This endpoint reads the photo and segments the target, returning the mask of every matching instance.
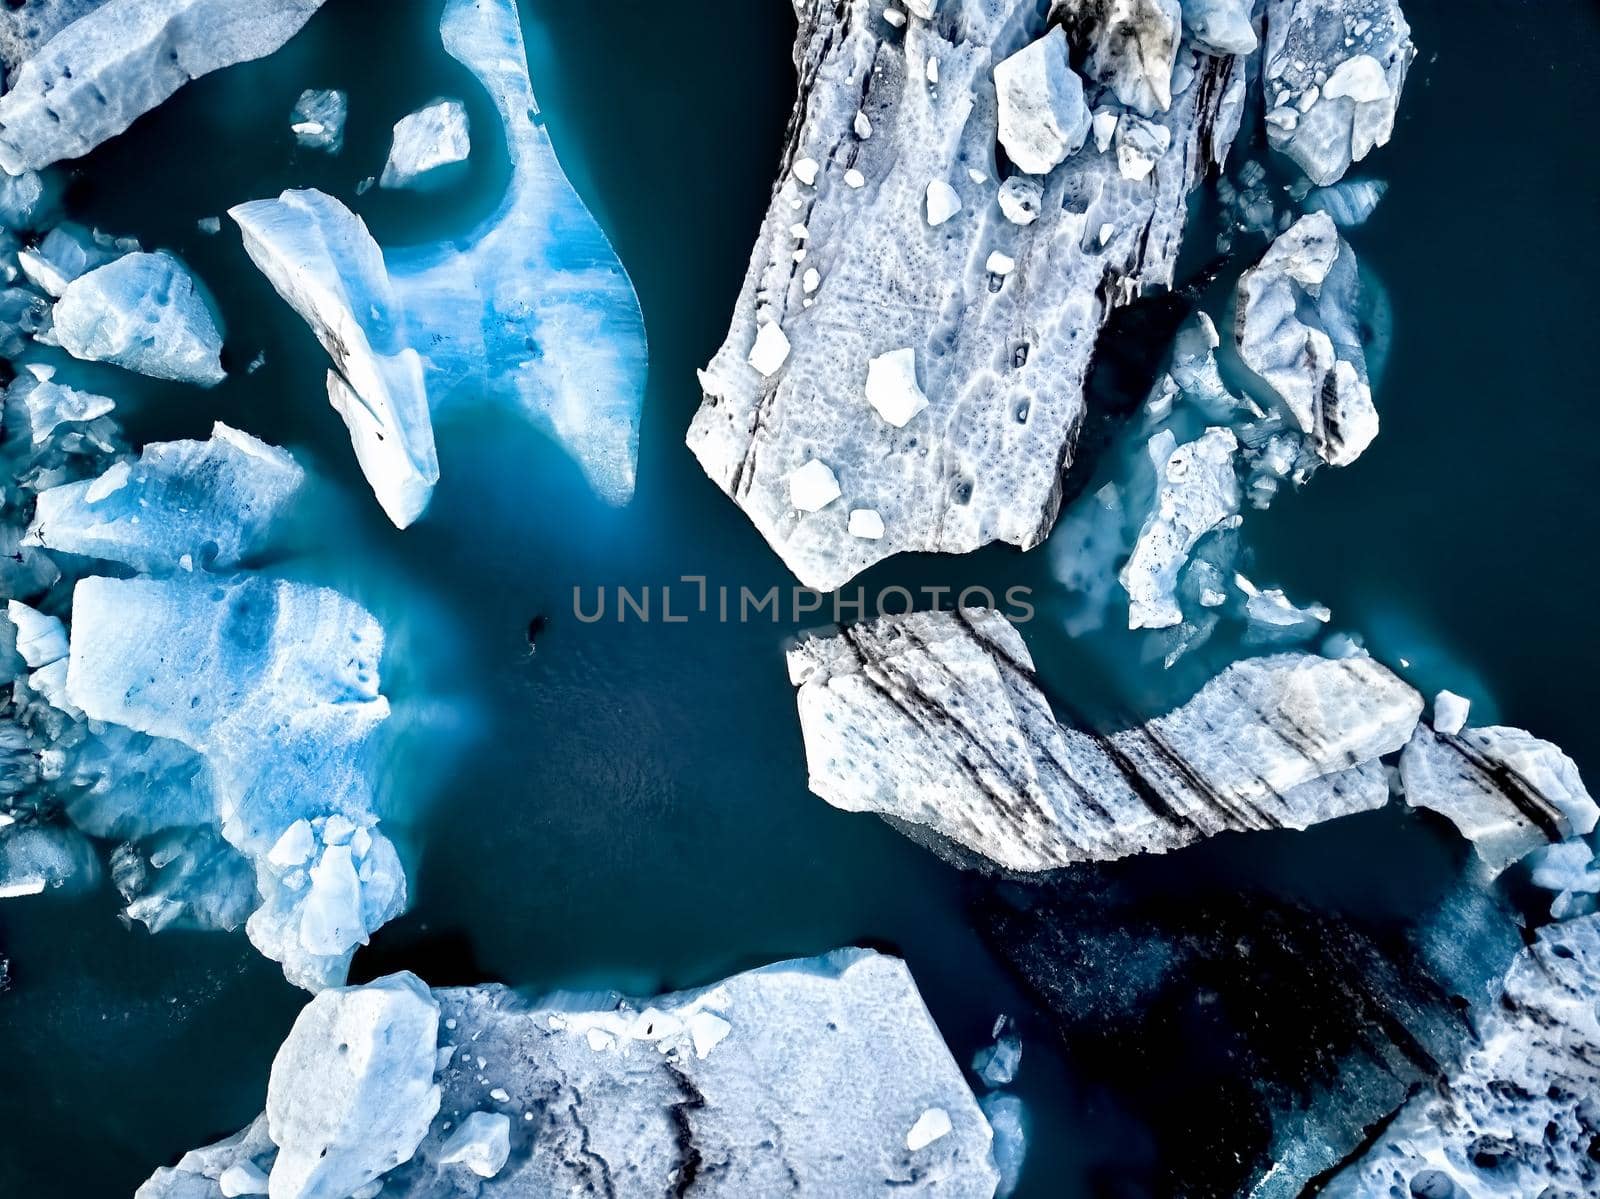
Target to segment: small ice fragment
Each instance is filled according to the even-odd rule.
[[[504,1167],[509,1157],[509,1117],[504,1114],[476,1111],[467,1116],[442,1147],[439,1162],[443,1165],[463,1164],[481,1178],[494,1178]]]
[[[1043,192],[1039,180],[1014,175],[1002,184],[999,193],[999,202],[1003,215],[1012,223],[1021,226],[1031,225],[1042,212]]]
[[[906,17],[904,13],[897,9],[890,7],[886,7],[883,13],[884,20],[894,28],[903,28],[906,23]]]
[[[986,269],[993,274],[1002,276],[1009,275],[1015,268],[1015,260],[1009,256],[999,251],[993,251],[988,257],[986,264]]]
[[[441,169],[465,161],[470,155],[470,134],[468,117],[460,100],[438,100],[395,123],[393,143],[378,186],[388,189],[412,187],[431,180],[430,176]]]
[[[809,268],[802,277],[802,288],[808,294],[816,292],[820,286],[821,278],[820,273],[814,268]]]
[[[867,400],[885,421],[900,429],[929,405],[927,399],[917,382],[914,348],[901,348],[870,359],[865,390]]]
[[[1441,690],[1434,699],[1432,727],[1439,733],[1453,736],[1459,733],[1465,727],[1470,711],[1470,700],[1448,690]]]
[[[807,156],[796,161],[793,166],[793,173],[802,183],[808,186],[814,185],[818,176],[819,166],[815,160]]]
[[[866,181],[864,175],[858,170],[854,168],[849,168],[844,175],[844,183],[853,189],[858,189],[864,186]]]
[[[852,509],[849,515],[848,531],[851,536],[868,540],[879,540],[884,536],[885,527],[881,514],[869,509]]]
[[[937,227],[945,222],[961,210],[962,204],[958,194],[947,182],[941,179],[935,179],[927,185],[926,199],[927,207],[927,218],[929,225]]]
[[[220,218],[215,216],[208,216],[197,219],[196,226],[200,232],[207,235],[215,235],[220,232],[221,224]]]
[[[766,378],[770,378],[778,372],[787,360],[790,353],[790,342],[776,322],[769,321],[761,324],[748,359],[751,365]]]
[[[315,835],[308,821],[302,818],[293,822],[272,847],[267,856],[271,864],[286,868],[303,864],[312,856],[315,848]]]
[[[834,472],[823,462],[813,459],[791,473],[788,480],[791,502],[795,508],[805,512],[816,512],[838,499],[842,492]]]
[[[222,1195],[227,1199],[243,1196],[267,1195],[269,1191],[267,1175],[250,1161],[244,1161],[232,1165],[219,1176],[218,1185]]]
[[[490,1098],[501,1103],[509,1102],[510,1097],[508,1092],[503,1088],[496,1087],[490,1091]]]
[[[855,134],[860,138],[864,140],[871,138],[873,127],[871,121],[864,112],[858,110],[854,118],[853,127]]]
[[[905,1142],[908,1150],[915,1152],[952,1132],[952,1125],[949,1115],[943,1108],[933,1107],[924,1111],[906,1135]]]

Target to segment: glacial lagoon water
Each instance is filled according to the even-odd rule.
[[[1205,1120],[1187,1126],[1108,1056],[1063,1057],[1045,1017],[975,932],[974,910],[993,892],[871,818],[840,814],[810,794],[783,646],[811,621],[578,621],[572,591],[676,585],[675,602],[695,594],[684,575],[759,593],[793,581],[742,516],[701,473],[681,441],[699,397],[694,372],[718,345],[765,202],[792,95],[791,18],[779,0],[688,0],[664,19],[658,5],[524,2],[534,84],[564,166],[612,239],[640,294],[652,350],[636,496],[621,510],[596,501],[564,454],[503,411],[458,409],[436,426],[443,481],[424,520],[399,534],[373,504],[323,390],[324,354],[245,258],[232,226],[206,236],[195,221],[291,186],[319,186],[352,205],[386,248],[460,235],[495,205],[507,173],[487,98],[437,44],[438,0],[399,5],[334,0],[278,55],[202,80],[78,165],[65,197],[71,217],[179,253],[216,294],[227,324],[229,381],[212,393],[85,371],[119,399],[134,442],[201,435],[219,418],[293,450],[320,478],[274,568],[347,591],[377,614],[390,633],[383,674],[398,735],[382,788],[411,879],[413,906],[355,959],[354,980],[410,968],[435,985],[497,980],[532,989],[613,988],[639,993],[697,985],[764,962],[860,943],[903,954],[958,1061],[968,1061],[1002,1011],[1019,1019],[1026,1050],[1015,1090],[1031,1107],[1034,1133],[1020,1196],[1156,1194],[1163,1154],[1195,1152]],[[1587,70],[1600,54],[1600,12],[1586,0],[1412,0],[1406,7],[1420,49],[1393,143],[1364,166],[1392,186],[1374,219],[1348,236],[1393,303],[1392,345],[1378,397],[1384,433],[1355,467],[1325,472],[1250,524],[1255,580],[1322,603],[1425,692],[1447,685],[1476,699],[1478,722],[1501,718],[1559,743],[1594,780],[1600,756],[1586,693],[1600,654],[1590,630],[1600,422],[1586,370],[1600,167],[1569,135],[1600,118]],[[243,1125],[257,1113],[271,1057],[305,998],[239,936],[126,929],[109,883],[93,895],[9,900],[0,906],[0,941],[14,979],[0,1003],[1,1195],[128,1195],[154,1166]],[[1104,872],[1156,912],[1201,891],[1266,891],[1399,926],[1425,910],[1465,869],[1465,846],[1431,819],[1389,810],[1301,834],[1233,839]],[[1173,704],[1198,680],[1130,660],[1125,639],[1068,639],[1046,552],[994,548],[966,558],[890,561],[862,585],[1033,587],[1037,616],[1023,629],[1057,709],[1111,720]],[[475,133],[469,170],[447,190],[424,194],[356,189],[382,168],[392,121],[441,94],[465,100]],[[1119,317],[1092,389],[1104,413],[1127,412],[1147,391],[1176,321],[1204,292],[1197,286]],[[336,159],[295,147],[287,113],[305,86],[349,89],[346,149]],[[533,616],[548,622],[530,655],[526,633]]]

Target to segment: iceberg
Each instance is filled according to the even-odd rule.
[[[459,100],[450,99],[437,101],[404,117],[394,125],[393,140],[386,165],[379,179],[379,186],[386,188],[418,187],[434,183],[443,169],[466,161],[470,153],[469,122],[465,108]]]
[[[16,825],[0,823],[0,900],[34,895],[64,888],[89,890],[98,877],[98,861],[88,842],[75,830],[43,824]]]
[[[1314,441],[1318,454],[1333,466],[1343,466],[1355,460],[1377,435],[1379,422],[1367,376],[1365,355],[1356,324],[1356,304],[1360,283],[1354,256],[1327,213],[1316,212],[1302,218],[1275,240],[1258,265],[1245,273],[1238,287],[1238,321],[1235,334],[1241,358]]]
[[[309,325],[336,365],[327,375],[328,399],[347,425],[359,463],[383,510],[398,528],[409,527],[425,510],[440,476],[421,358],[406,340],[405,322],[380,251],[362,220],[325,192],[287,190],[276,199],[247,202],[228,211],[242,231],[246,252],[279,293]]]
[[[300,145],[336,155],[342,150],[345,126],[348,118],[348,96],[344,91],[335,89],[306,89],[298,98],[291,115],[291,129]]]
[[[773,1194],[993,1197],[998,1181],[988,1124],[931,1019],[903,962],[870,951],[854,949],[753,970],[703,989],[636,1001],[616,996],[555,996],[537,1004],[499,986],[427,990],[408,973],[321,995],[308,1006],[273,1063],[266,1117],[225,1142],[186,1156],[175,1168],[159,1170],[138,1190],[138,1199],[215,1199],[227,1170],[242,1167],[270,1176],[273,1199],[332,1199],[381,1178],[383,1195],[395,1199],[576,1194],[608,1190],[632,1194],[700,1193],[732,1199]]]
[[[433,403],[489,398],[507,401],[556,439],[577,462],[592,489],[608,503],[623,505],[633,496],[647,355],[644,323],[630,281],[600,228],[564,175],[539,115],[529,76],[515,0],[448,0],[440,25],[445,49],[478,78],[490,95],[502,122],[511,170],[510,185],[496,212],[460,239],[392,252],[388,257],[395,292],[422,358]]]
[[[79,276],[66,286],[54,308],[54,329],[57,340],[72,356],[89,361],[104,362],[156,378],[213,386],[227,376],[220,360],[223,340],[213,315],[214,303],[181,262],[167,252],[135,252]]]
[[[783,164],[723,345],[700,375],[702,399],[687,441],[708,476],[742,509],[804,585],[830,591],[881,559],[907,551],[968,552],[996,540],[1030,549],[1044,540],[1056,516],[1084,412],[1083,387],[1100,329],[1115,309],[1172,282],[1191,189],[1227,153],[1245,106],[1245,60],[1169,48],[1186,66],[1170,85],[1170,104],[1153,119],[1168,145],[1139,180],[1125,176],[1119,152],[1085,139],[1091,109],[1102,109],[1112,122],[1136,113],[1111,95],[1086,96],[1040,6],[1024,0],[945,0],[932,22],[912,21],[899,31],[877,17],[881,3],[802,4],[795,59],[802,81]],[[909,349],[928,408],[901,427],[885,421],[864,396],[871,362]],[[811,459],[829,464],[845,501],[811,512],[790,504],[787,478]],[[852,536],[848,514],[862,508],[880,514],[886,531],[880,539]],[[935,227],[924,218],[933,181],[955,194]],[[1066,38],[1074,57],[1088,49],[1068,22]],[[1163,139],[1152,133],[1138,148],[1151,151]]]
[[[209,440],[149,443],[136,462],[120,461],[97,478],[64,484],[41,492],[23,544],[124,564],[149,575],[184,570],[230,570],[263,547],[271,530],[296,499],[306,475],[289,454],[218,421]]]
[[[405,879],[393,847],[376,826],[367,762],[371,740],[390,709],[377,688],[383,631],[363,608],[336,592],[293,582],[256,577],[216,578],[180,574],[168,579],[90,577],[77,582],[73,598],[73,626],[65,683],[66,696],[90,718],[181,743],[206,759],[223,837],[254,863],[262,904],[246,924],[251,940],[268,956],[283,963],[290,980],[314,990],[340,982],[356,947],[405,906]],[[305,855],[294,861],[272,851],[299,821],[309,826]]]
[[[1478,1043],[1439,1085],[1420,1090],[1354,1162],[1328,1180],[1320,1193],[1331,1199],[1357,1199],[1386,1194],[1494,1199],[1536,1195],[1594,1195],[1600,1174],[1594,1153],[1595,1136],[1600,1135],[1600,916],[1593,915],[1539,929],[1536,940],[1513,961],[1494,1004],[1485,1007]]]
[[[1389,141],[1408,69],[1417,52],[1397,0],[1268,0],[1265,16],[1266,40],[1263,74],[1268,140],[1272,148],[1288,156],[1318,187],[1336,183],[1353,164]]]
[[[1593,832],[1600,819],[1600,809],[1584,787],[1575,763],[1558,748],[1520,729],[1496,726],[1464,729],[1452,734],[1424,724],[1418,726],[1400,758],[1400,774],[1407,803],[1441,813],[1467,838],[1494,875],[1539,848]]]
[[[1379,758],[1404,746],[1421,718],[1421,696],[1371,658],[1328,659],[1300,652],[1237,661],[1175,711],[1109,735],[1059,724],[1037,683],[1028,649],[1014,627],[992,609],[965,609],[884,618],[804,641],[789,652],[812,790],[836,808],[879,813],[900,828],[922,833],[958,860],[1022,873],[1175,849],[1221,832],[1297,828],[1385,805],[1389,792]]]
[[[86,10],[30,53],[13,74],[10,90],[0,97],[0,169],[13,175],[83,155],[119,133],[193,79],[222,68],[271,54],[302,28],[324,0],[126,0],[109,0]],[[83,11],[85,5],[58,6]]]
[[[1147,118],[1172,106],[1173,78],[1179,54],[1183,16],[1178,0],[1060,0],[1052,7],[1076,42],[1086,48],[1086,75],[1109,89],[1123,106]]]

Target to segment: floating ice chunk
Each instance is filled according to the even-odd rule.
[[[1332,661],[1307,654],[1282,654],[1238,662],[1213,679],[1188,703],[1139,727],[1103,735],[1059,725],[1033,678],[1031,658],[1017,631],[995,611],[971,609],[886,618],[798,644],[787,657],[795,684],[812,790],[839,809],[880,813],[1013,871],[1044,871],[1076,862],[1171,850],[1225,830],[1298,828],[1387,803],[1388,787],[1376,759],[1405,745],[1421,713],[1422,698],[1371,658]]]
[[[814,186],[818,177],[819,165],[814,159],[807,157],[797,159],[793,166],[794,175],[803,184],[807,186]]]
[[[15,648],[29,667],[35,669],[46,666],[68,656],[68,639],[65,627],[58,618],[40,612],[19,601],[12,600],[7,603],[8,617],[16,629]]]
[[[366,941],[366,930],[361,917],[361,887],[350,849],[345,845],[328,845],[323,852],[321,860],[310,868],[310,888],[305,903],[300,930],[301,946],[312,955],[336,957]]]
[[[74,890],[91,888],[98,877],[98,863],[88,842],[75,829],[35,825],[0,827],[0,899],[24,897],[70,886]]]
[[[315,835],[309,822],[304,819],[298,819],[290,825],[268,853],[268,861],[273,865],[286,868],[301,865],[310,858],[315,849]]]
[[[1427,808],[1446,816],[1469,841],[1495,875],[1542,845],[1589,834],[1600,819],[1600,809],[1586,790],[1574,762],[1557,747],[1517,728],[1493,726],[1466,730],[1457,735],[1446,735],[1424,725],[1418,727],[1400,759],[1400,772],[1408,805]]]
[[[896,428],[902,428],[928,406],[928,400],[917,382],[915,349],[902,347],[870,359],[865,389],[866,399],[882,418]]]
[[[1268,144],[1296,162],[1312,182],[1322,187],[1334,183],[1356,162],[1390,139],[1408,68],[1416,53],[1408,26],[1396,0],[1269,0],[1266,16],[1267,40],[1263,71],[1271,89],[1296,103],[1295,120],[1268,120]],[[1362,32],[1348,38],[1345,31],[1358,27]]]
[[[1022,1043],[1008,1019],[1003,1017],[997,1022],[994,1043],[977,1052],[972,1063],[973,1072],[989,1087],[998,1088],[1011,1085],[1019,1069],[1022,1055]]]
[[[863,112],[858,110],[853,121],[853,130],[857,137],[863,140],[870,139],[873,127],[870,118]]]
[[[940,0],[905,0],[905,7],[913,14],[924,20],[932,20],[939,6]]]
[[[1183,614],[1177,598],[1178,575],[1198,541],[1228,517],[1238,513],[1240,495],[1234,460],[1239,444],[1232,430],[1213,427],[1185,446],[1175,447],[1172,433],[1164,430],[1151,439],[1149,450],[1158,474],[1155,507],[1144,521],[1131,557],[1118,576],[1130,599],[1128,623],[1130,628],[1166,628],[1182,623]]]
[[[147,444],[137,463],[119,462],[98,478],[60,485],[41,492],[24,544],[126,564],[147,574],[177,571],[186,556],[192,567],[229,570],[263,547],[275,524],[289,508],[304,482],[304,473],[289,454],[218,421],[209,440]]]
[[[1592,868],[1595,858],[1594,851],[1581,840],[1571,840],[1536,850],[1528,859],[1532,866],[1531,881],[1537,886],[1551,891],[1593,893],[1600,892],[1600,871]]]
[[[1367,376],[1366,361],[1355,319],[1359,279],[1353,252],[1339,237],[1333,222],[1325,212],[1304,216],[1275,240],[1258,265],[1240,278],[1237,335],[1240,357],[1289,411],[1324,460],[1338,467],[1354,461],[1377,435],[1379,422]]]
[[[348,97],[344,91],[335,89],[305,89],[297,100],[291,115],[291,129],[300,145],[337,155],[342,149],[348,110]]]
[[[776,322],[768,321],[760,325],[748,357],[750,363],[763,377],[770,378],[780,370],[789,357],[791,347],[787,338]]]
[[[813,459],[791,473],[789,480],[790,499],[794,507],[803,512],[817,512],[839,498],[842,492],[835,474],[826,463]]]
[[[400,973],[360,987],[328,990],[310,1000],[273,1061],[267,1097],[267,1115],[271,1137],[280,1150],[270,1172],[273,1199],[328,1199],[347,1195],[411,1159],[440,1107],[440,1089],[433,1081],[440,1006],[424,985],[411,973]]]
[[[1458,735],[1465,726],[1470,714],[1470,700],[1448,690],[1441,690],[1434,699],[1433,707],[1432,724],[1436,732],[1450,736]]]
[[[1142,181],[1148,178],[1161,158],[1171,146],[1171,132],[1166,126],[1131,115],[1125,115],[1119,122],[1116,133],[1116,142],[1119,170],[1124,178],[1133,181]]]
[[[1020,1181],[1027,1151],[1027,1112],[1022,1100],[1011,1094],[990,1094],[979,1099],[980,1106],[993,1131],[993,1156],[999,1179],[995,1192],[995,1199],[1006,1199],[1014,1192]]]
[[[652,1181],[618,1193],[670,1191],[684,1159],[684,1118],[697,1151],[718,1164],[705,1186],[724,1196],[770,1196],[801,1189],[824,1197],[886,1193],[886,1170],[921,1181],[909,1190],[966,1199],[991,1199],[997,1186],[988,1126],[901,961],[864,950],[843,951],[740,974],[702,990],[635,1001],[613,996],[556,996],[539,1005],[496,985],[433,992],[445,1025],[471,1031],[471,1049],[438,1066],[434,1029],[372,1018],[363,1010],[307,1037],[301,1025],[332,1023],[313,1012],[329,995],[312,1002],[290,1038],[301,1043],[291,1064],[287,1045],[274,1064],[272,1088],[299,1124],[292,1154],[303,1166],[326,1144],[330,1175],[280,1192],[295,1199],[346,1194],[358,1177],[381,1178],[385,1199],[439,1199],[441,1194],[527,1196],[582,1194],[600,1176]],[[155,1174],[138,1199],[189,1199],[214,1195],[209,1180],[236,1160],[267,1161],[273,1147],[257,1127]],[[585,1145],[584,1153],[524,1151],[501,1158],[500,1119],[521,1127],[538,1112],[537,1145]],[[932,1108],[943,1112],[950,1130],[911,1153],[905,1135]],[[711,1053],[693,1051],[694,1028],[725,1012],[728,1032]],[[483,1139],[492,1147],[493,1182],[481,1182],[473,1168]],[[334,994],[346,1006],[391,980]],[[274,1197],[288,1181],[284,1149],[273,1172]],[[417,1123],[404,1119],[408,1097],[422,1113]],[[438,1111],[413,1151],[416,1127]],[[434,1076],[442,1093],[437,1100],[423,1089]],[[447,1164],[465,1144],[474,1146],[458,1163]],[[704,1097],[685,1110],[685,1092]],[[403,1092],[384,1102],[383,1087]]]
[[[294,35],[320,6],[323,0],[255,0],[243,6],[232,0],[108,0],[60,30],[17,70],[9,91],[0,100],[0,168],[11,175],[83,155],[123,130],[191,80],[227,66],[269,55]]]
[[[379,187],[395,189],[420,186],[434,181],[436,171],[466,161],[470,153],[469,121],[464,105],[457,99],[440,99],[404,117],[394,125],[392,143],[388,159],[379,181]]]
[[[885,21],[894,28],[903,28],[908,21],[904,12],[892,7],[886,7],[882,14]]]
[[[269,1182],[267,1174],[250,1161],[233,1164],[218,1177],[218,1186],[225,1199],[232,1199],[237,1196],[269,1195]]]
[[[999,109],[999,139],[1009,158],[1025,173],[1045,175],[1084,145],[1092,119],[1084,100],[1082,82],[1068,64],[1068,47],[1065,34],[1059,26],[998,64],[993,70]]]
[[[1170,108],[1172,101],[1172,80],[1182,34],[1182,15],[1178,0],[1065,0],[1056,6],[1073,45],[1084,51],[1086,75],[1111,89],[1121,103],[1147,117]]]
[[[481,1178],[493,1178],[506,1166],[510,1152],[509,1138],[510,1120],[506,1114],[475,1111],[468,1115],[442,1146],[438,1160],[443,1165],[463,1164]]]
[[[943,224],[962,210],[962,203],[958,194],[949,183],[941,179],[935,179],[928,183],[926,191],[926,213],[928,224],[935,227]]]
[[[228,212],[241,229],[247,254],[280,294],[310,326],[336,364],[327,379],[330,402],[347,424],[358,461],[382,508],[397,527],[406,528],[424,512],[439,476],[428,398],[424,388],[422,359],[406,342],[405,323],[380,252],[360,218],[320,190],[286,191],[275,200],[259,200],[236,206]]]
[[[508,400],[565,446],[601,499],[620,506],[633,496],[647,357],[643,320],[629,279],[600,228],[561,171],[530,85],[516,0],[448,0],[440,23],[445,49],[472,72],[488,91],[504,127],[512,181],[497,211],[465,236],[388,255],[393,280],[417,348],[422,352],[431,397],[436,406],[456,398]]]
[[[989,255],[985,265],[987,270],[992,273],[1003,277],[1010,274],[1016,268],[1016,263],[1014,259],[998,251],[994,251]]]
[[[885,532],[885,525],[880,514],[870,509],[852,509],[848,518],[848,531],[851,536],[871,540],[881,539]]]
[[[859,189],[863,187],[866,181],[863,173],[858,168],[850,168],[845,171],[843,178],[847,186],[853,189]]]
[[[165,251],[153,253],[132,253],[78,277],[65,288],[54,310],[54,331],[61,346],[77,358],[108,363],[152,377],[213,386],[227,375],[220,362],[222,338],[215,321],[212,302],[185,266]]]
[[[1209,53],[1220,55],[1249,55],[1257,49],[1258,41],[1252,23],[1253,0],[1182,0],[1183,20],[1196,46]]]

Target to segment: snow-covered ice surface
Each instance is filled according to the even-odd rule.
[[[222,381],[226,374],[220,360],[223,340],[215,319],[214,302],[181,262],[167,252],[129,254],[77,277],[64,288],[54,310],[54,332],[61,346],[77,358],[108,363],[152,377],[212,386]]]
[[[448,0],[440,26],[445,49],[478,78],[490,95],[502,122],[511,169],[511,181],[497,210],[476,228],[444,243],[389,252],[388,260],[396,295],[424,362],[430,397],[436,406],[459,398],[505,400],[565,446],[598,496],[621,505],[633,496],[647,358],[644,324],[632,285],[605,236],[565,176],[538,113],[514,0]]]
[[[12,175],[82,155],[121,132],[192,79],[231,65],[269,55],[300,30],[324,0],[108,0],[65,26],[41,46],[32,47],[0,99],[0,167]]]
[[[1018,631],[995,610],[965,609],[886,618],[801,642],[789,655],[813,790],[837,808],[878,813],[1010,871],[1026,872],[1177,848],[1222,831],[1297,828],[1384,805],[1389,789],[1377,759],[1406,745],[1424,705],[1416,692],[1371,658],[1328,659],[1308,654],[1277,655],[1238,662],[1178,709],[1131,729],[1105,734],[1058,724],[1035,679],[1033,661]]]
[[[739,1199],[768,1194],[993,1196],[997,1183],[989,1126],[931,1019],[903,962],[867,950],[848,949],[742,973],[704,989],[637,1001],[613,995],[557,995],[536,1004],[500,986],[428,990],[408,973],[318,996],[301,1016],[273,1064],[266,1117],[235,1136],[159,1171],[138,1191],[138,1199],[215,1199],[226,1171],[243,1166],[270,1176],[274,1199],[345,1195],[381,1175],[383,1196],[437,1199],[594,1193],[656,1195],[695,1193]]]
[[[1600,1162],[1593,1147],[1600,1132],[1600,917],[1592,915],[1540,929],[1536,940],[1516,958],[1484,1020],[1476,1048],[1436,1086],[1424,1089],[1406,1105],[1355,1163],[1333,1177],[1320,1193],[1334,1199],[1363,1199],[1385,1195],[1485,1199],[1533,1196],[1586,1196],[1600,1193]]]
[[[1141,180],[1126,178],[1115,149],[1084,141],[1073,89],[1118,120],[1135,119],[1116,92],[1127,58],[1117,23],[1080,28],[1074,50],[1100,56],[1107,75],[1080,82],[1060,59],[1062,36],[1051,34],[1019,61],[1011,57],[1047,33],[1037,4],[1017,0],[945,0],[931,22],[914,16],[901,27],[884,20],[882,5],[856,0],[840,5],[818,1],[801,5],[795,54],[800,90],[778,181],[724,344],[700,377],[704,399],[687,439],[705,471],[742,509],[804,584],[828,591],[884,557],[908,550],[969,551],[996,539],[1031,548],[1049,532],[1060,502],[1060,484],[1084,414],[1082,390],[1100,327],[1115,308],[1171,282],[1191,188],[1226,153],[1243,110],[1244,63],[1177,45],[1141,66],[1139,79],[1171,101],[1151,110],[1168,146]],[[901,427],[885,421],[864,397],[870,361],[909,346],[929,408]],[[825,463],[840,480],[845,502],[808,513],[790,504],[787,476],[811,458]],[[886,531],[878,540],[850,536],[847,512],[860,506],[880,512]],[[932,183],[953,190],[961,209],[934,227],[924,217]],[[1042,178],[1007,176],[1001,145],[1009,139],[1032,171],[1076,149]],[[781,332],[789,352],[764,370],[751,355],[769,329]],[[1009,274],[987,269],[996,250],[1015,263]]]

